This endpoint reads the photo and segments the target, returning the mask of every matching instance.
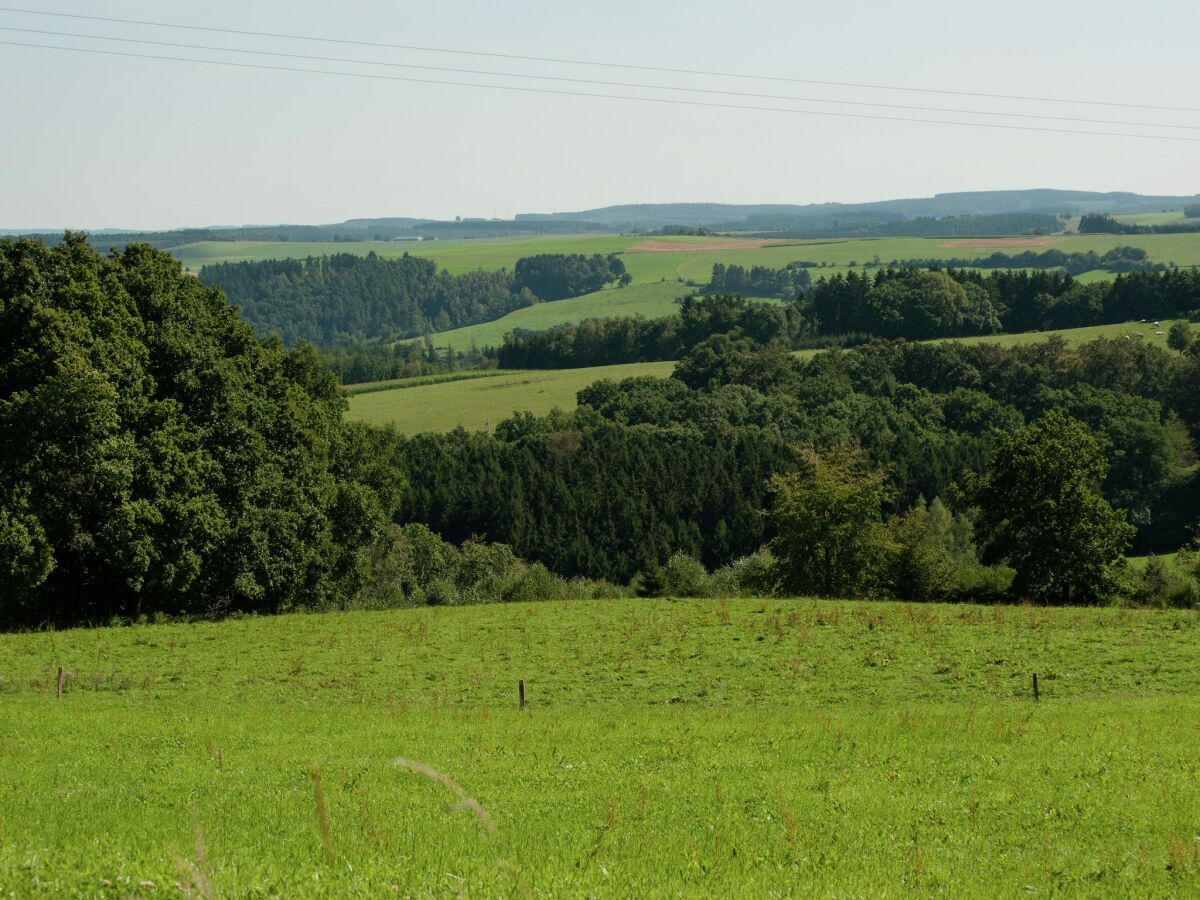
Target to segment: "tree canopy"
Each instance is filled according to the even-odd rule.
[[[541,300],[558,300],[594,292],[613,282],[629,283],[624,263],[615,254],[587,256],[583,254],[542,254],[518,259],[514,267],[514,281],[516,290],[528,290]]]
[[[882,472],[866,467],[857,448],[837,445],[819,454],[810,449],[802,450],[796,471],[774,475],[769,483],[774,499],[771,515],[776,534],[771,546],[779,562],[780,578],[783,589],[794,594],[847,597],[870,595],[876,590],[891,551],[890,538],[881,518],[881,510],[889,492]]]
[[[158,611],[197,612],[210,609],[270,611],[331,604],[352,593],[359,570],[359,551],[398,503],[400,481],[386,463],[389,445],[374,434],[342,424],[344,395],[308,345],[286,351],[277,341],[259,342],[222,295],[183,273],[175,259],[145,245],[132,245],[106,258],[95,253],[82,235],[70,235],[53,249],[36,240],[0,241],[0,584],[0,620],[79,622]]]
[[[1015,588],[1024,596],[1061,602],[1094,600],[1112,589],[1113,571],[1136,531],[1102,496],[1099,488],[1109,469],[1098,442],[1080,422],[1053,409],[1032,425],[999,436],[990,468],[983,477],[967,480],[970,500],[981,509],[978,525],[989,555],[1007,561],[1016,571]]]
[[[518,259],[513,274],[502,269],[454,274],[439,269],[432,260],[408,255],[387,259],[372,252],[363,257],[347,253],[318,257],[215,264],[202,267],[199,278],[205,285],[220,286],[259,334],[279,334],[287,345],[303,340],[325,347],[367,341],[396,341],[496,319],[514,310],[542,301],[563,299],[595,291],[612,282],[628,278],[623,265],[616,255],[548,254]]]

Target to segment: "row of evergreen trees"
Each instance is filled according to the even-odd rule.
[[[542,331],[517,331],[507,334],[496,356],[501,368],[576,368],[620,363],[678,359],[687,350],[712,335],[736,331],[762,343],[777,341],[793,342],[797,336],[799,307],[776,306],[739,297],[708,295],[690,295],[680,299],[678,315],[648,320],[640,316],[591,319],[575,324],[566,324]]]
[[[792,300],[811,283],[810,268],[815,268],[815,263],[795,262],[779,269],[761,266],[744,267],[736,264],[715,263],[709,283],[705,288],[706,292],[722,294],[736,294],[753,297],[769,297]]]
[[[1137,247],[1119,246],[1100,254],[1092,250],[1068,252],[1053,248],[1041,252],[1029,250],[1013,254],[997,251],[987,256],[954,258],[894,260],[890,265],[894,268],[964,268],[987,269],[1060,269],[1070,275],[1078,275],[1088,271],[1103,270],[1114,273],[1141,271],[1163,271],[1172,267],[1165,264],[1150,262],[1146,250]]]
[[[1194,221],[1192,215],[1185,210],[1186,219],[1158,224],[1138,224],[1119,220],[1108,214],[1098,213],[1090,213],[1082,215],[1078,227],[1079,234],[1093,233],[1128,235],[1186,233],[1200,231],[1200,222]]]

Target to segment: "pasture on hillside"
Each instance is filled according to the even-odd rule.
[[[1138,225],[1158,225],[1179,222],[1187,218],[1182,210],[1165,210],[1160,212],[1137,213],[1112,216],[1118,221]]]
[[[1077,345],[1101,338],[1115,340],[1132,339],[1167,348],[1167,333],[1175,320],[1161,320],[1157,328],[1151,323],[1128,322],[1045,331],[938,339],[938,342],[954,341],[968,344],[993,343],[1006,347],[1034,344],[1057,335],[1071,345]]]
[[[1043,237],[953,238],[834,238],[769,241],[720,237],[655,237],[587,234],[408,242],[207,242],[176,247],[169,252],[194,272],[207,263],[307,257],[334,253],[375,254],[389,258],[409,254],[434,259],[440,267],[456,274],[477,269],[512,268],[518,258],[543,253],[619,253],[635,283],[686,278],[707,282],[713,263],[780,267],[798,259],[822,263],[838,272],[854,262],[860,267],[878,256],[884,264],[893,259],[944,259],[986,256],[996,251],[1010,253],[1054,248],[1067,252],[1105,252],[1120,245],[1144,248],[1151,261],[1191,266],[1200,264],[1200,233],[1157,235],[1064,234]]]
[[[1193,895],[1200,891],[1200,733],[1200,613],[747,599],[734,601],[629,600],[390,610],[0,635],[0,891],[19,897],[330,896],[840,896]],[[524,679],[529,707],[518,711],[517,679]],[[65,671],[62,698],[55,700],[58,665]],[[1030,695],[1036,671],[1041,701]]]
[[[518,329],[541,331],[563,324],[572,324],[588,319],[639,315],[649,319],[671,316],[678,311],[676,300],[694,289],[673,281],[636,283],[623,287],[613,287],[577,297],[525,307],[494,320],[433,334],[431,338],[435,348],[461,350],[501,346],[505,334]]]
[[[368,391],[354,394],[350,399],[348,420],[393,425],[406,434],[427,431],[445,432],[461,426],[470,431],[483,430],[490,423],[492,427],[517,412],[526,411],[541,415],[557,408],[567,411],[575,409],[577,392],[600,379],[618,380],[639,376],[668,377],[674,369],[674,362],[652,362],[574,369],[513,372],[497,372],[494,377],[460,379],[399,389]]]

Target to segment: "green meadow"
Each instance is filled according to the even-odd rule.
[[[676,300],[692,289],[673,280],[669,282],[636,282],[624,288],[611,288],[574,298],[538,304],[517,310],[499,319],[434,334],[431,339],[436,347],[465,350],[473,346],[479,348],[501,346],[505,334],[520,329],[535,331],[548,329],[561,324],[581,322],[585,319],[640,315],[646,318],[668,317],[678,311]]]
[[[1160,225],[1180,221],[1186,218],[1182,210],[1141,213],[1114,216],[1118,221],[1141,225]]]
[[[1120,340],[1127,335],[1131,338],[1166,348],[1167,332],[1175,320],[1162,320],[1156,329],[1152,323],[1131,322],[1035,332],[941,339],[941,341],[954,341],[968,344],[993,343],[1008,347],[1032,344],[1057,335],[1072,346],[1101,338]]]
[[[437,240],[417,242],[371,241],[351,242],[204,242],[176,247],[169,252],[195,273],[204,265],[222,262],[259,261],[269,259],[298,258],[343,253],[366,255],[371,252],[384,257],[399,257],[406,254],[434,258],[440,267],[456,273],[480,269],[512,268],[518,258],[538,253],[600,253],[621,252],[639,239],[619,236],[582,234],[565,236],[555,235],[512,238]]]
[[[615,380],[638,376],[668,377],[674,368],[674,362],[654,362],[572,369],[517,372],[498,372],[493,376],[449,381],[412,387],[356,393],[350,399],[349,420],[379,424],[391,424],[406,434],[427,431],[445,432],[461,426],[471,431],[483,430],[521,410],[543,415],[556,408],[568,411],[575,408],[577,391],[603,378]]]
[[[1200,617],[1197,613],[789,600],[686,601],[626,600],[295,615],[201,623],[0,635],[0,891],[12,897],[671,896],[1195,896],[1200,890],[1200,734]],[[525,681],[528,707],[517,710],[517,679]],[[64,669],[64,695],[54,699],[59,665]],[[1041,700],[1030,696],[1035,671]]]
[[[734,238],[673,237],[659,238],[617,235],[580,235],[404,242],[207,242],[176,247],[170,252],[193,272],[208,263],[312,256],[335,253],[365,254],[372,252],[387,257],[409,254],[435,259],[439,266],[456,273],[478,269],[512,268],[518,258],[539,253],[620,253],[636,283],[682,277],[706,282],[713,263],[780,267],[791,261],[806,260],[843,270],[852,262],[861,266],[878,256],[884,264],[893,259],[943,259],[984,256],[996,251],[1011,253],[1054,247],[1065,252],[1106,251],[1120,245],[1145,248],[1151,261],[1200,265],[1200,233],[1158,235],[1060,235],[1044,238],[1039,246],[1027,246],[1028,238],[991,238],[971,239],[925,238],[827,239],[765,243],[745,239],[743,247],[727,248]],[[664,241],[687,249],[662,251],[634,249],[648,241]]]
[[[1158,557],[1169,571],[1182,571],[1178,553],[1166,553],[1158,555]],[[1127,557],[1130,566],[1137,571],[1144,571],[1150,556]]]

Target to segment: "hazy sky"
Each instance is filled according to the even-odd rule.
[[[809,202],[870,200],[964,190],[1045,187],[1183,194],[1200,191],[1200,143],[973,128],[644,103],[221,67],[0,46],[0,227],[172,227],[186,225],[336,221],[359,216],[504,216],[633,202]],[[1193,0],[1009,0],[1003,3],[755,0],[613,0],[597,5],[553,0],[301,1],[11,0],[42,10],[504,53],[983,92],[1200,108],[1195,34],[1200,33],[1200,5]],[[1200,126],[1200,114],[980,99],[582,67],[205,33],[0,12],[3,26],[418,64],[901,104]],[[7,40],[421,77],[527,84],[509,79],[128,45],[0,31]],[[695,95],[689,99],[939,118],[972,116]],[[1012,123],[1087,130],[1129,130],[1200,137],[1200,130],[1121,129],[1096,124],[1007,120]],[[646,90],[546,83],[548,89],[651,95]]]

